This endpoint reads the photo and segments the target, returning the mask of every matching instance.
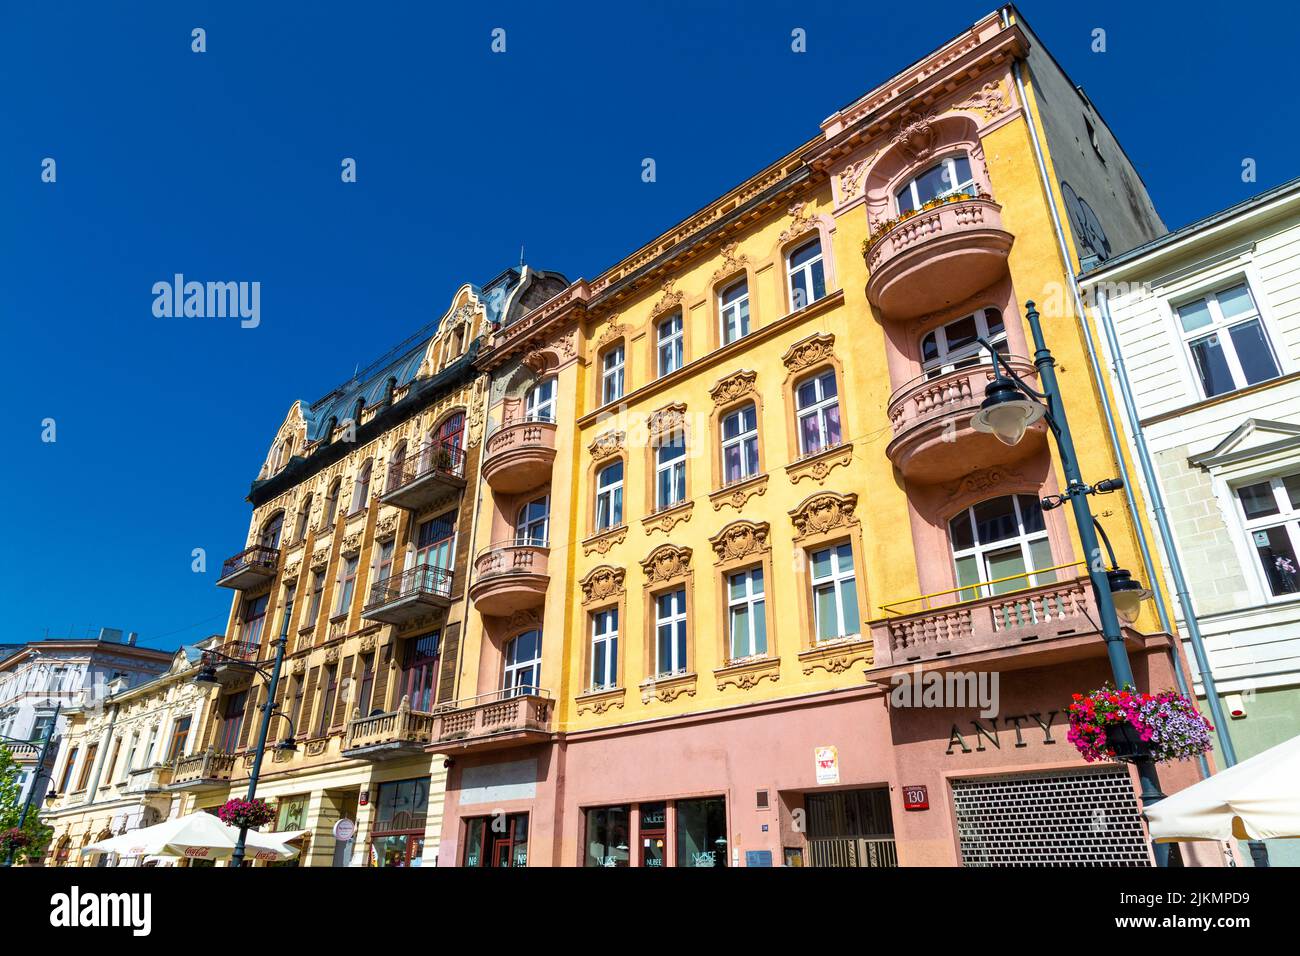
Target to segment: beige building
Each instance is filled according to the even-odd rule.
[[[47,799],[40,819],[54,830],[46,858],[49,865],[84,866],[111,865],[116,861],[101,854],[82,854],[81,848],[93,842],[163,821],[173,814],[177,801],[168,789],[175,762],[189,751],[202,716],[207,694],[192,679],[199,666],[201,644],[177,649],[166,674],[130,688],[122,677],[110,684],[108,697],[66,711],[68,721],[55,764],[56,792]]]

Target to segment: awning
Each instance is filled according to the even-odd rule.
[[[1152,838],[1160,843],[1184,840],[1259,840],[1281,838],[1300,838],[1300,735],[1197,783],[1147,808],[1145,813]]]

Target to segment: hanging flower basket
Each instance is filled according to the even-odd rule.
[[[231,799],[217,810],[217,815],[220,820],[230,826],[252,829],[257,829],[275,820],[275,810],[263,799],[255,799],[251,801],[240,799]]]
[[[32,841],[30,835],[18,827],[12,827],[0,833],[0,852],[7,856],[11,852],[15,852],[29,846]]]
[[[1126,762],[1148,754],[1157,762],[1190,759],[1210,750],[1213,727],[1198,711],[1193,701],[1175,691],[1165,691],[1154,695],[1141,693],[1128,686],[1118,691],[1108,685],[1087,695],[1075,694],[1069,708],[1070,729],[1067,736],[1087,762],[1111,760]]]

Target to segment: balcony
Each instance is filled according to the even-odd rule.
[[[975,431],[969,423],[985,398],[985,386],[994,378],[991,365],[979,364],[930,378],[922,376],[908,382],[894,392],[887,407],[894,435],[884,452],[906,479],[921,483],[950,481],[977,467],[1005,465],[1028,458],[1040,451],[1045,440],[1046,425],[1041,421],[1032,426],[1024,441],[1015,446],[1005,445],[992,434]],[[1032,385],[1036,385],[1033,365],[1023,358],[1010,357],[1007,361],[1014,371]]]
[[[217,582],[218,586],[241,590],[248,590],[270,581],[275,575],[280,555],[279,549],[255,545],[226,560],[223,564],[221,574]]]
[[[481,614],[496,616],[508,616],[522,609],[539,606],[544,599],[549,581],[549,547],[541,540],[517,539],[491,545],[481,551],[474,561],[474,578],[468,593]]]
[[[519,494],[536,488],[549,482],[556,451],[556,423],[550,420],[526,418],[504,423],[491,434],[486,441],[482,470],[483,478],[494,491],[505,494]]]
[[[436,718],[430,714],[411,710],[408,697],[403,697],[399,708],[395,711],[363,717],[355,716],[349,722],[342,752],[345,757],[379,761],[421,753],[432,740]]]
[[[520,687],[490,693],[456,703],[435,715],[433,737],[428,749],[437,752],[500,749],[544,741],[550,738],[553,702],[548,691],[532,687]]]
[[[177,758],[172,773],[170,782],[165,788],[170,791],[181,790],[195,792],[206,790],[220,789],[229,785],[236,758],[234,754],[218,752],[212,748],[202,753]]]
[[[225,687],[240,685],[249,681],[252,674],[252,668],[248,666],[258,661],[261,656],[260,635],[257,639],[229,641],[210,652],[204,651],[201,657],[201,664],[212,668],[212,675],[217,683]]]
[[[867,298],[891,320],[911,319],[959,303],[995,282],[1005,273],[1013,236],[1002,229],[999,205],[986,197],[950,200],[900,220],[881,233],[869,238],[864,248],[869,273]]]
[[[1024,580],[1024,576],[997,580],[884,606],[887,617],[869,622],[876,656],[868,679],[887,683],[896,674],[918,666],[930,669],[967,669],[1006,670],[1047,665],[1106,654],[1095,620],[1099,620],[1089,579],[1078,575],[1082,562],[1037,571],[1035,585],[997,593],[992,592]],[[908,613],[895,613],[900,606],[920,603],[928,607]],[[1141,647],[1142,636],[1126,629],[1126,638],[1136,647]]]
[[[400,574],[391,576],[372,585],[361,615],[366,619],[386,623],[400,625],[439,609],[450,606],[453,580],[452,570],[432,565],[418,565]]]
[[[122,789],[125,794],[132,795],[144,795],[165,792],[173,779],[174,768],[170,765],[162,764],[156,764],[152,766],[131,770],[128,774]]]
[[[423,449],[415,459],[392,466],[389,470],[384,494],[380,496],[380,502],[412,511],[420,511],[446,495],[462,490],[465,484],[465,451],[455,445],[444,445],[435,449],[431,447]]]

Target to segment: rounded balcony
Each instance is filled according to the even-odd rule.
[[[867,240],[864,250],[870,275],[866,289],[869,300],[890,320],[907,319],[934,312],[963,301],[995,282],[1005,273],[1013,236],[1002,228],[999,205],[986,197],[944,201],[935,207],[914,213]]]
[[[556,426],[555,421],[538,419],[522,419],[505,422],[490,434],[486,441],[481,471],[484,479],[494,491],[505,494],[519,494],[541,486],[549,481],[555,456]]]
[[[985,399],[985,386],[994,379],[992,366],[986,362],[940,374],[928,373],[906,383],[892,394],[887,408],[893,432],[885,453],[907,480],[923,483],[937,483],[954,480],[976,468],[1011,464],[1029,458],[1041,450],[1045,443],[1046,424],[1040,421],[1031,426],[1024,440],[1015,446],[1005,445],[992,434],[974,431],[970,421]],[[1011,357],[1006,360],[1011,368],[1030,385],[1038,387],[1034,366],[1024,358]]]
[[[521,610],[537,607],[543,602],[549,581],[549,548],[545,542],[532,539],[518,539],[488,545],[474,559],[472,582],[469,589],[469,596],[482,614],[493,616],[508,616]]]

